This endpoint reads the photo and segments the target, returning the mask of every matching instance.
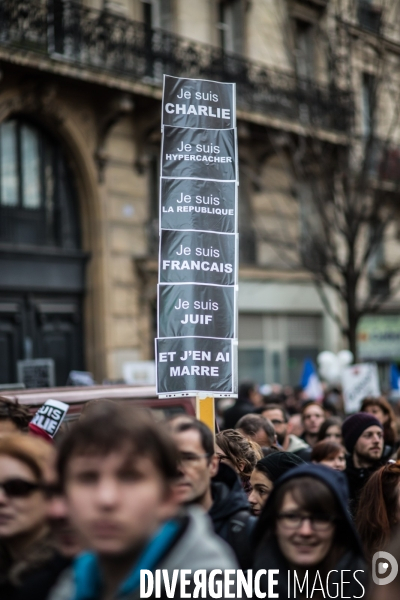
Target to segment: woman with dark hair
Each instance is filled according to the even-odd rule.
[[[303,588],[302,597],[322,598],[337,597],[340,589],[342,597],[363,597],[366,578],[365,566],[361,544],[347,508],[348,500],[348,488],[343,474],[319,465],[306,464],[292,469],[279,479],[266,503],[255,529],[254,538],[256,548],[253,566],[254,571],[261,569],[279,569],[278,585],[273,589],[282,598],[300,597],[299,587],[297,587],[298,596],[294,588],[296,578],[301,583],[308,579],[308,594]],[[266,577],[262,577],[260,584],[261,591],[268,593],[268,584]],[[324,591],[309,594],[314,584],[317,589],[321,590],[321,583]],[[341,580],[343,570],[349,576]]]
[[[311,462],[324,465],[339,471],[344,471],[346,467],[346,455],[345,448],[340,444],[325,438],[325,440],[319,441],[313,448],[311,454]]]
[[[360,410],[360,412],[366,412],[374,415],[383,426],[385,444],[391,447],[393,451],[397,448],[398,442],[398,437],[396,417],[394,413],[393,409],[385,397],[382,396],[378,398],[368,397],[363,400]]]
[[[342,433],[341,429],[342,425],[342,420],[338,417],[333,416],[326,419],[322,424],[318,434],[318,441],[321,441],[327,439],[341,444],[343,440],[342,437]]]
[[[390,541],[394,531],[400,523],[400,460],[395,463],[388,463],[372,474],[361,493],[358,510],[356,516],[356,525],[362,541],[367,559],[371,559],[374,553],[384,548]]]
[[[248,499],[252,508],[252,512],[255,516],[259,516],[274,486],[275,481],[282,475],[291,469],[305,463],[300,457],[293,453],[280,451],[275,450],[267,456],[257,462],[250,478],[250,482],[252,489]]]
[[[243,487],[247,494],[252,490],[249,482],[251,474],[258,460],[262,458],[261,450],[257,443],[249,440],[236,430],[228,429],[221,432],[216,435],[216,447],[215,451],[219,461],[229,465],[240,477]]]

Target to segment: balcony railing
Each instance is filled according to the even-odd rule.
[[[310,6],[315,9],[322,10],[323,10],[327,7],[329,0],[300,0],[300,4],[305,4],[306,6]]]
[[[99,11],[82,6],[68,0],[48,0],[47,4],[34,0],[0,0],[0,45],[24,51],[29,50],[46,55],[53,61],[67,61],[82,68],[103,71],[135,81],[144,81],[160,87],[162,83],[162,74],[236,82],[238,108],[299,122],[303,124],[347,133],[352,121],[353,103],[351,94],[333,87],[323,87],[311,81],[301,79],[289,73],[268,68],[261,64],[247,60],[240,56],[225,53],[221,49],[177,36],[162,30],[152,30],[141,23],[130,20],[106,11]]]

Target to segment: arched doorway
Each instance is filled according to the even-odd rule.
[[[0,383],[16,382],[17,375],[17,360],[25,358],[54,358],[57,385],[65,385],[70,369],[84,369],[82,309],[86,255],[81,249],[78,201],[73,179],[60,143],[35,123],[22,117],[14,117],[0,124]]]

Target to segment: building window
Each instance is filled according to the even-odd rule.
[[[370,290],[370,294],[373,296],[388,296],[390,292],[390,279],[387,273],[385,257],[385,249],[383,235],[379,230],[379,224],[371,224],[369,232],[370,244],[374,246],[374,250],[371,254],[368,264],[368,270],[367,268]]]
[[[150,209],[149,212],[148,235],[149,249],[150,255],[154,256],[157,255],[159,246],[159,204],[160,200],[159,196],[160,190],[160,158],[159,153],[154,153],[150,158],[148,175],[149,174],[148,180],[149,190],[149,205]]]
[[[159,28],[167,30],[171,30],[172,22],[172,13],[171,0],[142,0],[142,11],[143,21],[147,28],[152,29],[157,29]]]
[[[363,73],[362,78],[362,91],[361,89],[362,96],[361,101],[362,99],[362,132],[365,137],[368,137],[370,134],[372,129],[374,108],[374,76],[367,73]]]
[[[254,227],[254,219],[250,203],[251,198],[249,181],[246,173],[241,170],[239,175],[240,185],[238,188],[238,218],[239,240],[239,260],[241,264],[256,264],[257,260],[257,248],[256,231]]]
[[[318,182],[303,181],[297,183],[297,193],[299,201],[299,249],[301,264],[312,272],[319,272],[326,267],[328,260],[327,254],[326,239],[324,235],[326,216],[325,211],[318,211],[317,204],[322,195],[318,190]]]
[[[382,16],[382,7],[374,5],[371,0],[359,0],[357,7],[357,14],[359,25],[364,29],[374,33],[379,33],[381,28]]]
[[[30,244],[42,246],[57,246],[67,248],[79,248],[79,236],[76,206],[76,194],[73,188],[72,178],[59,144],[35,125],[22,119],[13,119],[0,124],[0,241],[18,244]]]
[[[298,386],[305,359],[310,358],[315,360],[322,347],[322,318],[318,315],[255,314],[239,313],[239,381],[251,380],[260,384],[269,383],[278,383]]]
[[[312,79],[314,75],[314,28],[311,23],[297,19],[295,22],[295,44],[297,75],[301,78],[308,79]]]
[[[16,206],[19,201],[17,158],[18,156],[17,147],[16,126],[16,122],[10,122],[2,125],[1,129],[0,146],[1,152],[0,156],[1,164],[1,205]]]
[[[143,21],[146,27],[146,28],[151,29],[155,27],[154,18],[154,12],[153,3],[150,1],[142,1],[142,3]]]
[[[244,53],[244,13],[242,0],[220,0],[218,8],[219,12],[218,18],[219,18],[217,26],[220,32],[220,45],[224,52],[242,54]]]

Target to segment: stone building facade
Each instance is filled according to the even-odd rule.
[[[0,384],[16,381],[15,360],[25,357],[54,357],[57,368],[57,385],[63,385],[70,369],[89,369],[97,380],[121,378],[123,363],[153,358],[156,311],[159,158],[162,73],[237,82],[237,107],[240,171],[240,290],[239,295],[240,375],[262,381],[296,382],[303,358],[324,349],[339,349],[341,342],[337,329],[330,321],[307,273],[298,266],[288,265],[282,253],[256,234],[259,226],[272,230],[281,226],[283,211],[285,227],[298,236],[300,206],[292,201],[298,187],[286,148],[288,136],[293,140],[316,138],[332,145],[346,145],[354,108],[352,88],[330,88],[321,34],[329,22],[329,1],[325,0],[68,0],[2,0],[0,8],[0,336]]]

